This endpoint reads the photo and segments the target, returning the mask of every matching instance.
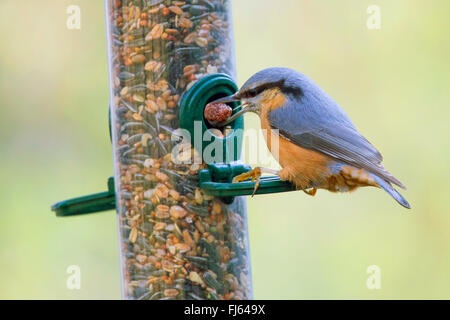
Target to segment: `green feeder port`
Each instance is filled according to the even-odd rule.
[[[186,93],[181,102],[180,107],[180,127],[188,131],[191,143],[202,156],[204,158],[206,149],[211,145],[218,143],[222,145],[223,154],[218,162],[230,162],[239,160],[241,155],[244,124],[243,117],[239,118],[230,124],[232,130],[230,134],[222,138],[215,135],[209,129],[209,125],[204,118],[204,109],[207,104],[214,100],[234,94],[238,89],[231,77],[225,74],[213,74],[201,79]],[[234,109],[238,107],[237,102],[229,105]],[[199,130],[196,131],[196,126]],[[217,156],[213,154],[210,156]]]

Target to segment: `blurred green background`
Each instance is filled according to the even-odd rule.
[[[246,0],[234,2],[233,10],[239,84],[260,69],[271,66],[287,66],[307,74],[341,104],[363,134],[380,149],[385,158],[385,166],[409,187],[404,195],[414,208],[410,211],[403,209],[384,193],[375,189],[364,189],[350,195],[337,195],[320,190],[314,199],[299,192],[256,197],[248,200],[251,252],[255,299],[360,298],[450,298],[450,256],[449,173],[450,149],[449,141],[450,27],[449,22],[450,2],[409,0],[386,1],[372,0],[315,1],[311,0]],[[105,190],[107,177],[113,172],[107,121],[108,89],[103,0],[39,0],[1,0],[0,5],[0,193],[2,209],[0,216],[0,298],[120,299],[120,275],[115,213],[111,212],[76,218],[56,219],[49,208],[52,203],[66,198]],[[81,6],[82,30],[68,30],[66,9],[71,3]],[[366,286],[366,270],[371,264],[381,267],[381,290],[369,290]],[[78,264],[81,268],[81,290],[68,291],[66,267]],[[381,9],[381,30],[369,30],[366,26],[368,5],[377,4]],[[250,115],[245,118],[249,127],[259,127],[257,116]]]

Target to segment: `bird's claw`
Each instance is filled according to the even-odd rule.
[[[255,182],[254,191],[253,189],[252,197],[255,195],[260,185],[260,181],[262,173],[261,168],[257,167],[250,171],[239,175],[233,178],[232,183],[237,183],[245,181],[251,178],[251,182]]]
[[[313,189],[307,189],[309,190],[303,189],[302,189],[305,193],[313,197],[316,195],[317,189],[315,188],[311,188]]]

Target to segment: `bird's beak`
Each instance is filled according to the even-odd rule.
[[[210,103],[227,103],[236,102],[241,100],[237,95],[237,93],[223,98],[218,99]]]

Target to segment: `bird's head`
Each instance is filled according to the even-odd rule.
[[[260,114],[263,103],[261,102],[269,100],[274,91],[294,99],[299,99],[302,97],[303,93],[302,89],[303,75],[296,71],[286,68],[269,68],[261,71],[252,76],[242,87],[238,92],[233,95],[213,101],[213,103],[227,103],[241,101],[242,103],[240,110],[231,116],[223,125],[230,123],[240,116],[247,112],[252,112]]]

